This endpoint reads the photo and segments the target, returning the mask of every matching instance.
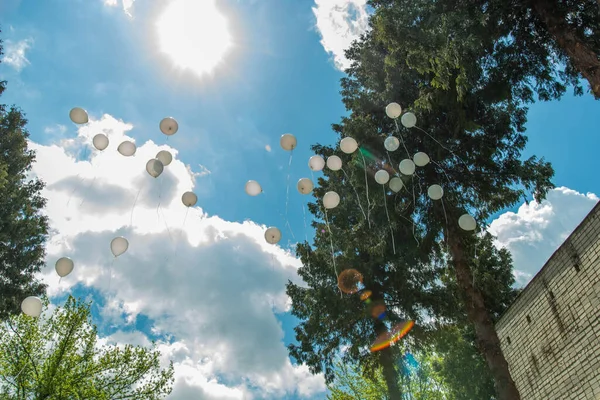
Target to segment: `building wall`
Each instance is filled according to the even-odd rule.
[[[553,255],[543,268],[532,280],[496,325],[502,348],[509,365],[510,371],[523,399],[558,400],[581,399],[600,400],[600,202]]]

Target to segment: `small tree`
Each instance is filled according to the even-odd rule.
[[[41,214],[46,202],[41,193],[44,185],[39,179],[30,179],[28,175],[35,160],[35,153],[28,148],[27,140],[29,136],[25,128],[27,122],[19,109],[0,105],[0,278],[0,320],[19,312],[21,300],[30,295],[42,295],[45,291],[45,286],[34,277],[44,264],[48,224],[47,217]],[[7,82],[0,82],[0,96],[4,90]],[[2,45],[0,41],[0,56],[2,53]]]
[[[127,345],[123,347],[99,345],[96,327],[91,322],[90,305],[69,297],[65,305],[56,309],[46,321],[40,321],[25,315],[13,316],[0,329],[0,393],[4,398],[17,400],[34,399],[97,399],[101,400],[130,399],[146,400],[163,399],[171,392],[173,380],[173,365],[161,370],[158,350],[137,346]]]

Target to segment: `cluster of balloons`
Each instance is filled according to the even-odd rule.
[[[161,175],[165,167],[169,165],[173,160],[172,154],[166,150],[160,150],[154,158],[149,160],[146,165],[146,170],[149,175],[155,178]],[[33,317],[40,317],[42,310],[42,300],[35,296],[30,296],[22,301],[21,306],[22,311],[26,314]],[[70,274],[74,269],[75,264],[71,258],[67,257],[60,257],[55,264],[55,269],[58,276],[62,278]],[[116,259],[127,251],[129,247],[129,243],[127,239],[121,236],[113,239],[110,244],[110,248],[111,252]],[[159,126],[160,130],[164,135],[169,136],[174,135],[178,130],[178,123],[173,117],[166,117],[160,121]],[[69,116],[72,122],[79,125],[85,124],[89,122],[89,117],[87,111],[80,107],[76,107],[70,110]],[[117,151],[122,155],[126,157],[131,157],[136,153],[137,147],[132,141],[126,140],[119,144]],[[92,140],[92,144],[98,151],[103,151],[109,146],[109,139],[107,135],[100,133],[94,136]],[[181,198],[183,205],[189,208],[197,204],[198,199],[195,193],[189,191],[184,193]]]
[[[374,319],[382,321],[387,317],[386,311],[386,304],[382,301],[372,301],[372,291],[365,288],[363,284],[363,276],[358,270],[350,268],[341,272],[338,277],[338,286],[341,291],[347,294],[353,294],[358,293],[360,298],[370,309],[370,314]],[[370,347],[371,352],[376,352],[391,346],[405,336],[414,326],[414,321],[408,320],[396,324],[389,330],[387,330],[379,335]]]

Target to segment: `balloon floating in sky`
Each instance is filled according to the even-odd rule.
[[[399,139],[393,136],[390,136],[384,140],[384,147],[385,147],[387,151],[394,151],[398,149],[400,145]]]
[[[162,166],[167,166],[172,162],[173,158],[172,154],[168,151],[166,150],[162,150],[157,153],[157,154],[155,158],[159,160],[164,165]]]
[[[323,198],[323,203],[324,207],[328,209],[332,209],[338,206],[340,202],[340,197],[335,191],[326,192]]]
[[[186,191],[182,196],[182,203],[187,207],[192,207],[196,205],[198,199],[196,194],[190,191]]]
[[[88,123],[89,119],[87,111],[82,108],[78,107],[74,107],[76,108],[71,109],[69,115],[70,119],[76,124],[84,124]]]
[[[393,177],[389,182],[389,186],[391,190],[397,193],[398,192],[402,189],[403,185],[404,186],[402,181],[401,178],[397,177]]]
[[[470,215],[468,214],[464,214],[459,218],[458,223],[460,227],[460,228],[466,231],[474,231],[476,228],[476,222],[474,218]]]
[[[66,257],[61,257],[63,258],[58,259],[55,265],[55,269],[57,273],[61,278],[66,276],[70,274],[73,270],[74,268],[74,264],[72,260],[70,258]]]
[[[291,134],[287,133],[283,135],[282,135],[280,139],[280,144],[283,149],[287,151],[292,151],[297,145],[297,140],[295,136]]]
[[[298,192],[304,195],[308,194],[312,192],[314,188],[314,185],[312,181],[308,178],[302,178],[298,181],[297,186]]]
[[[310,156],[309,162],[308,164],[310,169],[313,171],[321,171],[325,166],[325,160],[319,155],[315,155],[311,157]]]
[[[411,112],[408,112],[403,115],[402,114],[401,121],[402,125],[407,128],[411,128],[415,126],[417,121],[416,115]]]
[[[281,232],[278,228],[274,227],[269,227],[265,232],[265,240],[270,244],[276,244],[280,241],[282,236]]]
[[[129,244],[127,240],[123,237],[117,237],[112,240],[110,244],[110,248],[112,253],[115,257],[118,257],[126,252],[128,248]]]
[[[246,183],[245,188],[245,190],[248,195],[252,196],[256,196],[262,193],[262,188],[260,184],[256,181],[252,180],[250,180]]]
[[[342,162],[341,158],[335,155],[334,155],[327,158],[327,162],[326,163],[328,168],[333,171],[337,171],[341,169],[342,167]]]
[[[386,106],[385,111],[388,117],[393,118],[391,119],[396,119],[400,116],[402,112],[402,108],[401,107],[398,103],[392,102]]]
[[[93,146],[98,150],[101,151],[105,150],[108,146],[109,144],[109,140],[107,136],[103,134],[98,134],[93,137],[92,142]]]
[[[136,151],[136,146],[133,142],[129,141],[124,141],[118,146],[117,150],[120,154],[124,156],[129,157],[134,155]]]
[[[385,170],[380,170],[375,173],[375,178],[376,182],[382,185],[386,184],[389,180],[390,178],[389,173]]]
[[[152,159],[148,161],[146,165],[146,169],[149,175],[155,178],[156,178],[161,175],[164,169],[162,162],[157,159]]]
[[[415,165],[412,160],[408,159],[405,159],[400,162],[399,167],[401,173],[405,175],[412,175],[415,171]]]
[[[358,292],[363,281],[363,276],[358,270],[354,269],[347,269],[338,274],[338,286],[341,291],[347,294],[353,294]]]
[[[160,121],[159,127],[162,133],[168,136],[174,135],[178,130],[178,124],[176,120],[174,118],[170,117],[166,117]]]
[[[417,152],[413,157],[414,162],[416,166],[422,167],[426,165],[430,162],[430,158],[429,157],[426,153],[422,152]]]
[[[36,318],[40,316],[42,311],[42,303],[41,299],[35,296],[29,296],[22,301],[21,306],[22,311],[27,315]]]
[[[433,200],[440,200],[443,196],[443,189],[440,185],[434,184],[435,185],[431,185],[428,189],[428,196]]]
[[[358,148],[358,144],[354,138],[350,137],[346,137],[341,140],[340,144],[340,148],[343,152],[347,154],[351,154],[355,152]]]

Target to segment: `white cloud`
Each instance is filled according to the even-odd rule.
[[[20,72],[24,67],[30,64],[30,63],[26,56],[26,52],[31,46],[34,40],[30,39],[25,39],[20,41],[14,42],[7,39],[4,43],[4,55],[2,59],[2,62],[12,67],[16,70]]]
[[[302,396],[310,396],[325,390],[322,377],[311,375],[306,367],[292,365],[283,342],[283,331],[273,312],[285,312],[290,308],[284,285],[288,279],[300,284],[296,271],[301,264],[293,255],[279,247],[267,245],[264,239],[265,227],[249,221],[238,223],[207,215],[199,206],[187,210],[181,203],[181,193],[192,189],[201,172],[195,172],[177,158],[177,150],[151,142],[137,143],[137,153],[132,157],[122,157],[115,149],[124,140],[135,140],[130,134],[134,127],[107,115],[79,129],[77,137],[47,146],[30,142],[31,148],[37,151],[37,161],[32,172],[48,183],[44,193],[48,200],[46,211],[49,216],[52,230],[48,245],[48,266],[43,272],[43,278],[49,285],[48,294],[55,296],[80,284],[100,290],[107,298],[107,306],[101,310],[102,320],[110,325],[124,324],[121,314],[127,314],[125,323],[132,325],[139,313],[155,321],[152,334],[166,333],[173,338],[170,344],[160,344],[164,357],[173,359],[176,372],[175,389],[170,399],[227,399],[284,398],[296,393]],[[145,163],[163,148],[172,152],[174,159],[158,179],[151,178],[145,171]],[[76,264],[74,272],[59,283],[53,267],[55,260],[64,255],[70,256]],[[110,253],[109,244],[115,236],[125,236],[129,242],[129,250],[115,260]],[[90,150],[91,138],[100,131],[108,135],[111,143],[105,151]],[[118,342],[147,343],[147,338],[140,333],[121,333],[110,338]]]
[[[316,18],[316,26],[321,35],[321,43],[326,52],[333,55],[335,65],[339,70],[344,70],[350,66],[350,62],[345,58],[345,50],[348,49],[353,41],[359,39],[361,34],[365,33],[368,28],[368,22],[369,16],[367,10],[367,0],[315,0],[315,7],[313,7],[313,12]]]
[[[132,10],[135,0],[121,0],[122,7],[124,12],[128,17],[132,17]],[[115,7],[118,6],[119,0],[104,0],[104,5],[111,7]]]
[[[543,266],[554,252],[572,232],[599,200],[598,196],[592,193],[584,194],[565,187],[560,187],[550,191],[546,199],[541,204],[534,201],[520,206],[517,213],[511,212],[504,213],[490,224],[489,231],[497,237],[497,245],[508,249],[513,257],[516,278],[519,285],[525,285]]]

